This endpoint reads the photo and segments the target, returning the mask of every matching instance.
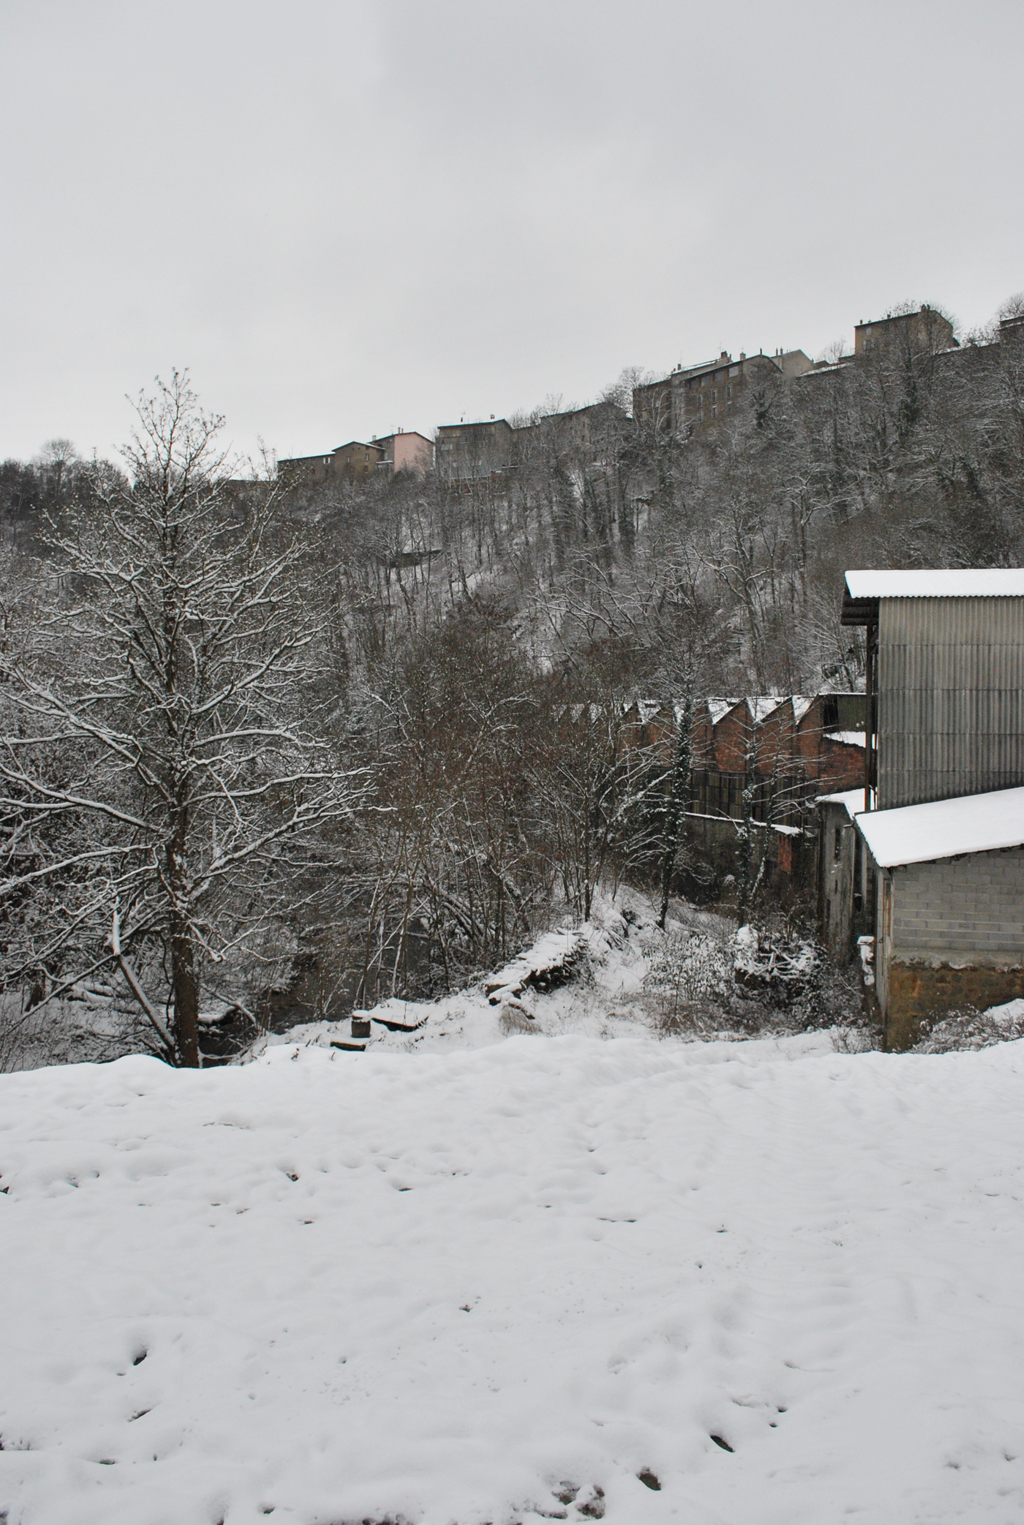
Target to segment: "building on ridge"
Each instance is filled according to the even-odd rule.
[[[325,454],[283,459],[278,462],[279,479],[286,486],[358,480],[382,471],[393,473],[409,471],[422,475],[433,468],[433,446],[430,440],[415,431],[398,430],[389,435],[372,438],[369,442],[351,441]]]
[[[513,458],[518,466],[527,461],[538,447],[548,457],[567,458],[586,465],[598,467],[613,465],[621,445],[624,432],[632,428],[629,414],[618,402],[606,398],[588,405],[550,413],[536,413],[515,430]]]
[[[284,486],[293,486],[347,480],[356,480],[372,474],[384,458],[384,447],[373,442],[352,441],[325,454],[278,460],[278,477]]]
[[[905,313],[888,314],[884,318],[860,323],[854,327],[854,358],[861,358],[871,353],[904,351],[914,354],[934,354],[959,348],[959,342],[955,337],[952,323],[942,314],[924,303],[919,310]]]
[[[770,382],[794,379],[812,370],[814,365],[801,350],[778,351],[773,356],[740,354],[736,360],[724,350],[717,359],[686,368],[678,367],[666,377],[635,387],[633,395],[634,415],[638,422],[657,429],[681,434],[688,429],[717,431],[739,412],[744,396],[754,388]]]
[[[421,476],[433,469],[434,457],[434,446],[430,440],[418,432],[399,430],[392,434],[384,436],[374,436],[371,443],[384,452],[376,463],[377,469],[397,474],[406,470]]]
[[[506,419],[488,420],[442,426],[437,429],[435,463],[438,472],[444,480],[451,482],[480,482],[507,471],[512,459],[515,432]]]

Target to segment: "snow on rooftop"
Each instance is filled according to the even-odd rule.
[[[840,744],[862,748],[866,748],[866,733],[862,731],[851,731],[838,730],[825,733],[826,739]]]
[[[748,698],[748,705],[755,723],[761,723],[786,701],[787,696],[773,695],[759,695]]]
[[[734,708],[742,701],[738,698],[715,697],[706,699],[707,705],[712,725],[717,726],[727,713]]]
[[[851,818],[864,810],[865,794],[864,787],[853,790],[844,791],[816,797],[815,804],[835,804],[844,807]]]
[[[852,599],[958,597],[1024,597],[1024,569],[982,568],[978,569],[877,570],[850,570],[846,572],[847,588]]]
[[[857,815],[857,824],[876,862],[882,867],[899,866],[1024,845],[1024,787],[960,797]]]
[[[794,719],[798,726],[802,720],[814,703],[814,696],[809,696],[795,695],[792,699]]]

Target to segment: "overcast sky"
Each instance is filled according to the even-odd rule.
[[[109,455],[129,431],[125,394],[186,365],[205,404],[227,415],[229,439],[248,452],[259,436],[281,455],[320,452],[354,438],[527,409],[553,397],[588,402],[628,365],[661,372],[729,351],[803,347],[812,356],[903,299],[943,304],[966,329],[984,323],[1023,283],[1024,6],[1017,0],[294,0],[0,0],[2,207],[0,214],[0,456],[30,457],[53,435]]]

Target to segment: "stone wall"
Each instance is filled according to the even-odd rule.
[[[982,1010],[1024,996],[1024,968],[954,967],[947,965],[907,964],[895,962],[889,965],[888,998],[884,1024],[885,1048],[892,1050],[901,1050],[911,1047],[919,1038],[921,1020],[970,1006]]]

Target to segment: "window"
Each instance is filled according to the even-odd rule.
[[[717,417],[717,406],[713,406],[711,410],[712,417]]]
[[[738,376],[740,372],[740,368],[739,365],[734,365],[729,368],[729,373],[728,373],[730,377]]]
[[[717,390],[713,389],[711,393],[711,399],[713,403],[717,401]]]
[[[730,399],[732,398],[732,389],[731,385],[727,387],[727,398]]]

